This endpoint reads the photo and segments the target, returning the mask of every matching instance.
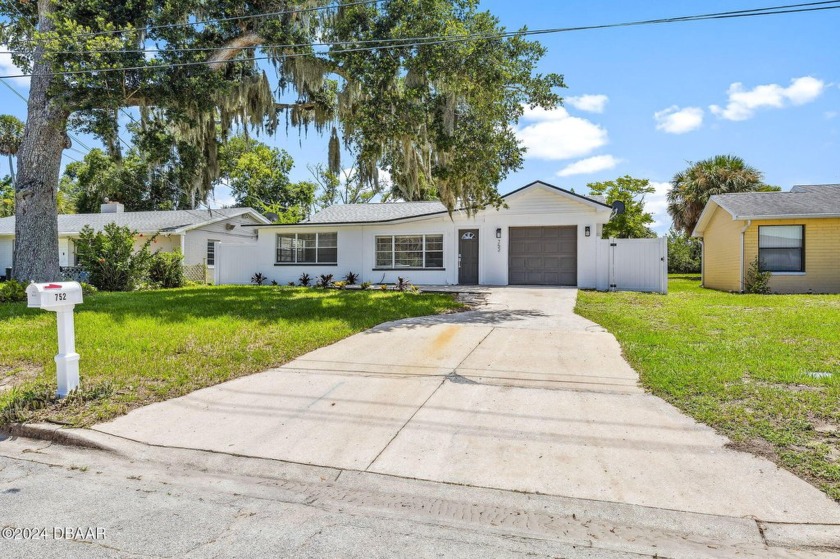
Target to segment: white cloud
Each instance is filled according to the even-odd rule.
[[[590,174],[613,168],[619,164],[621,160],[611,155],[599,155],[580,160],[570,164],[555,174],[559,177],[565,177],[582,174]]]
[[[835,118],[839,115],[838,111],[825,111],[824,116],[827,120],[831,120]]]
[[[702,126],[704,115],[703,109],[696,107],[690,107],[680,108],[677,104],[657,112],[654,115],[657,130],[672,134],[683,134],[697,129]]]
[[[587,94],[585,95],[570,97],[564,99],[564,103],[570,105],[575,108],[582,111],[597,113],[603,113],[609,98],[605,95],[600,94],[598,95]]]
[[[0,52],[0,75],[18,75],[23,72],[13,63],[11,54],[7,52]],[[26,77],[10,78],[10,81],[16,85],[24,87],[29,87],[30,81],[30,77]],[[8,47],[4,44],[0,44],[0,51],[9,51]]]
[[[651,181],[649,185],[655,187],[655,192],[651,194],[646,195],[644,202],[644,210],[652,214],[654,218],[654,222],[650,227],[660,235],[666,234],[670,228],[672,220],[667,211],[667,194],[672,185],[668,182],[657,182]]]
[[[778,84],[767,84],[757,86],[750,90],[746,90],[741,82],[732,83],[728,90],[728,102],[726,106],[711,105],[710,109],[712,113],[727,120],[736,121],[742,121],[753,117],[756,111],[763,108],[783,108],[790,105],[802,105],[812,102],[822,94],[826,86],[825,81],[809,76],[792,79],[789,87],[784,87]]]
[[[550,111],[541,108],[526,109],[522,119],[527,123],[516,130],[517,137],[527,150],[526,157],[549,160],[562,160],[585,156],[608,143],[608,134],[604,128],[586,119],[570,116],[564,108],[560,107]]]

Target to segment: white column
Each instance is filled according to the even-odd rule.
[[[55,358],[57,370],[57,395],[62,398],[66,396],[79,386],[79,362],[80,356],[75,351],[74,319],[72,306],[56,311],[58,331],[58,342],[59,350]]]

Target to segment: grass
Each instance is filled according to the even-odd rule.
[[[0,304],[0,422],[47,420],[82,426],[113,418],[139,406],[176,397],[207,386],[283,364],[300,355],[386,321],[443,312],[461,307],[450,295],[367,291],[342,291],[284,287],[220,286],[126,293],[98,293],[87,298],[83,305],[76,307],[76,345],[81,358],[81,389],[62,401],[55,400],[55,365],[53,358],[57,351],[55,314],[26,308],[25,303]]]
[[[832,498],[840,501],[840,295],[738,295],[702,289],[696,276],[671,276],[668,296],[652,294],[580,292],[576,312],[602,325],[617,337],[630,363],[639,372],[644,386],[690,415],[729,436],[737,448],[764,455],[823,489]],[[812,378],[807,372],[830,373],[826,378]]]

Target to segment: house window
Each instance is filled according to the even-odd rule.
[[[337,264],[337,233],[282,233],[277,235],[276,263],[281,264]]]
[[[443,269],[443,235],[407,235],[377,236],[375,240],[376,262],[376,268],[388,268]]]
[[[206,259],[206,266],[215,266],[215,243],[220,242],[217,240],[207,240]]]
[[[761,271],[776,272],[805,272],[804,237],[804,225],[793,225],[791,226],[759,226],[759,267]]]

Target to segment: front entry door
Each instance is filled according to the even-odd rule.
[[[468,230],[459,230],[459,284],[464,285],[478,285],[478,279],[479,241],[479,229],[470,229]]]

